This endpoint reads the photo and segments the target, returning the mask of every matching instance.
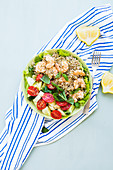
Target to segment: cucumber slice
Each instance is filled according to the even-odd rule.
[[[35,98],[36,99],[33,99],[34,104],[37,105],[38,100],[42,98],[40,97],[42,97],[44,93],[41,91],[39,93]]]
[[[55,110],[54,106],[55,108],[55,101],[51,103],[47,103],[49,104],[49,108],[52,110]]]
[[[63,113],[65,112],[60,109],[57,110],[60,112],[61,112],[62,116],[66,116],[66,113]]]
[[[46,108],[41,111],[46,115],[50,116],[51,114],[51,113],[50,109],[47,105]]]
[[[26,77],[28,83],[31,87],[34,83],[36,81],[34,79],[30,77]]]
[[[39,91],[41,90],[42,86],[42,81],[38,81],[40,82],[35,82],[34,85],[34,87],[37,87]]]
[[[75,108],[74,104],[73,106],[72,104],[69,109],[66,111],[72,113]]]

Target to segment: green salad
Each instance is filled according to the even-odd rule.
[[[66,118],[75,114],[81,110],[84,106],[88,100],[90,96],[92,86],[91,81],[91,76],[88,68],[81,58],[79,57],[75,54],[71,52],[65,50],[59,49],[51,49],[53,50],[48,50],[36,55],[29,63],[23,73],[22,87],[25,99],[32,109],[43,116],[54,119],[61,119]]]

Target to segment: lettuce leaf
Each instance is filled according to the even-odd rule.
[[[49,84],[50,84],[50,77],[49,79],[48,75],[45,74],[41,79],[44,83]]]
[[[70,56],[70,52],[60,49],[57,50],[57,51],[60,56],[65,56],[63,57]]]
[[[43,53],[38,54],[35,58],[34,61],[36,63],[40,61],[42,61],[43,57]]]

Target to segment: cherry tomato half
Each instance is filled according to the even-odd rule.
[[[37,103],[37,109],[40,110],[44,109],[46,106],[46,102],[42,99],[40,99]]]
[[[61,112],[57,110],[53,110],[51,113],[51,117],[55,119],[61,119],[62,117],[62,116]]]
[[[42,97],[43,100],[48,103],[52,103],[54,100],[54,98],[52,94],[48,93],[44,93],[44,95]]]
[[[56,101],[56,104],[60,106],[66,106],[68,103],[65,101],[61,101],[63,102]]]
[[[54,86],[50,83],[51,84],[47,84],[48,89],[54,90],[56,87]]]
[[[39,92],[39,91],[36,87],[32,86],[29,86],[27,92],[30,96],[37,96]]]
[[[61,106],[61,109],[64,110],[68,110],[70,108],[71,104],[69,103],[65,106]]]
[[[36,81],[42,80],[41,79],[43,76],[43,74],[38,74],[36,78]]]

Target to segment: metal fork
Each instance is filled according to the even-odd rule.
[[[101,55],[101,52],[98,52],[94,51],[91,64],[92,64],[92,68],[93,72],[92,73],[92,90],[93,88],[94,76],[98,67],[99,67]],[[90,97],[87,103],[84,108],[83,112],[84,114],[88,115],[89,111],[89,109],[91,97]]]
[[[99,67],[101,55],[101,52],[98,52],[94,51],[91,64],[92,64],[92,71],[93,69],[92,76],[92,88],[93,86],[94,76],[98,67]]]

